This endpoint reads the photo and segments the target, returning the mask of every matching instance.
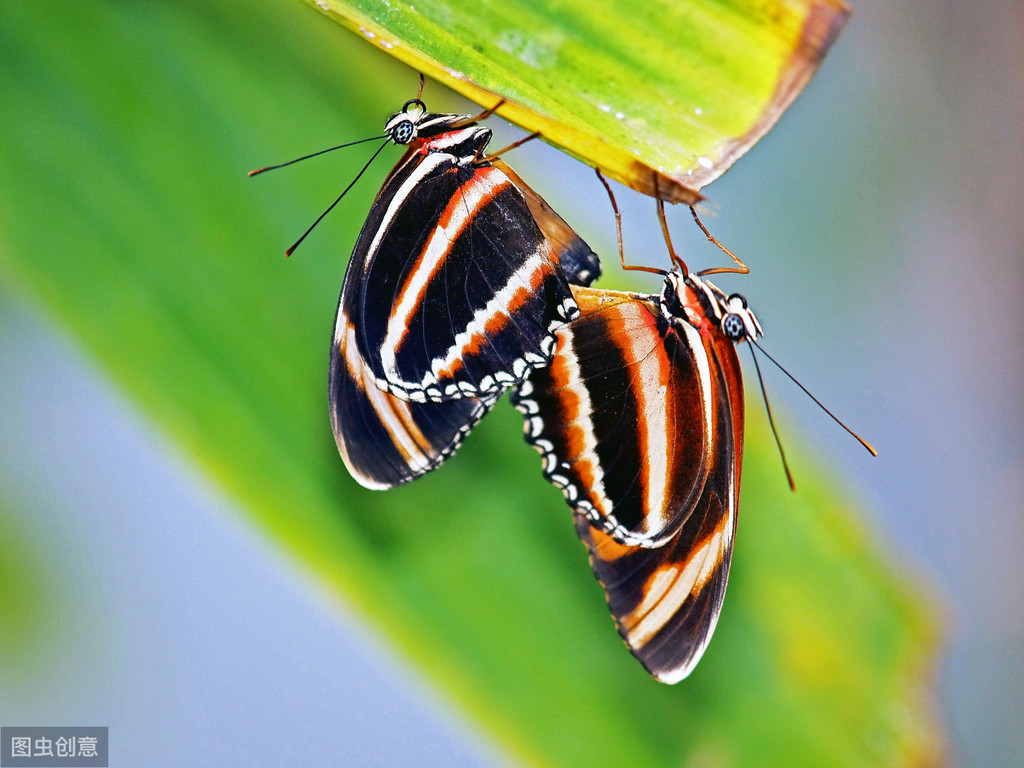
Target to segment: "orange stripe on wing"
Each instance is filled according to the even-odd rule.
[[[605,562],[612,562],[636,551],[640,547],[621,544],[609,535],[598,529],[591,526],[588,532],[593,544],[592,552],[594,556]]]
[[[546,259],[538,262],[525,284],[517,288],[501,311],[492,311],[486,320],[481,331],[474,332],[467,343],[463,345],[458,356],[454,357],[451,362],[435,371],[435,375],[439,379],[450,377],[463,367],[465,357],[479,355],[489,336],[497,335],[506,329],[511,321],[511,316],[529,300],[539,290],[545,278],[552,270],[550,262]]]
[[[670,562],[660,565],[646,581],[643,598],[634,610],[621,618],[621,625],[632,648],[641,649],[671,621],[691,596],[698,594],[719,567],[727,544],[729,515],[725,515],[712,533],[691,549],[685,563]]]
[[[408,273],[407,279],[395,298],[394,305],[388,323],[388,331],[384,347],[393,351],[398,349],[404,341],[409,327],[409,319],[420,303],[431,281],[446,261],[453,245],[477,214],[492,201],[494,197],[511,184],[496,168],[482,167],[464,184],[453,195]]]
[[[555,354],[550,370],[552,381],[552,393],[559,405],[558,423],[564,425],[565,457],[577,476],[579,492],[587,497],[598,513],[606,517],[612,513],[612,505],[604,490],[603,475],[597,453],[597,439],[593,431],[592,414],[593,406],[579,367],[579,361],[572,346],[572,333],[566,329],[559,332]]]
[[[643,518],[647,523],[646,530],[654,532],[663,529],[668,523],[669,486],[674,464],[675,445],[668,437],[670,411],[668,390],[673,371],[655,315],[642,302],[621,302],[605,310],[608,326],[609,341],[617,345],[621,352],[636,403],[637,435],[639,453],[642,459],[638,468],[644,501]]]
[[[339,351],[344,360],[350,376],[369,401],[379,421],[393,444],[413,470],[423,469],[430,464],[430,443],[416,424],[411,413],[409,404],[379,389],[376,385],[371,370],[358,351],[355,327],[344,316],[338,319],[344,327],[342,339],[339,343]]]
[[[563,426],[563,439],[566,445],[566,456],[578,477],[580,491],[589,498],[591,504],[605,518],[612,519],[615,513],[614,504],[608,497],[604,482],[604,470],[597,452],[598,438],[594,431],[592,410],[600,404],[591,402],[581,368],[586,367],[586,361],[580,360],[575,350],[567,342],[573,338],[569,332],[560,332],[558,348],[551,369],[553,392],[561,405],[560,422]],[[631,370],[643,364],[643,359],[659,341],[656,324],[648,309],[631,294],[578,290],[574,287],[574,293],[583,314],[574,324],[598,322],[600,336],[607,345],[617,349],[624,365]],[[637,396],[642,401],[644,395],[641,391]]]

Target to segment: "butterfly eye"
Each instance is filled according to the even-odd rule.
[[[747,336],[747,329],[742,317],[734,312],[724,315],[721,326],[722,330],[729,339],[733,341],[739,341]],[[732,298],[730,296],[730,304]]]
[[[407,144],[415,137],[415,128],[412,120],[402,120],[395,125],[391,130],[391,138],[397,144]]]

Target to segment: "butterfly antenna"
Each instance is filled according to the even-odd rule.
[[[783,466],[791,491],[796,491],[795,483],[786,458],[779,434],[776,427],[770,406],[761,370],[754,350],[754,346],[750,346],[751,355],[753,359],[769,422],[775,441],[777,445]]]
[[[390,138],[386,135],[376,136],[351,142],[315,152],[311,154],[282,163],[249,171],[247,175],[250,177],[272,170],[284,167],[339,149],[385,138]]]
[[[758,347],[758,350],[763,354],[791,380],[827,414],[840,426],[853,437],[870,453],[874,456],[878,456],[877,451],[870,444],[851,429],[837,417],[802,384],[756,342],[751,339],[751,343]]]
[[[713,274],[726,273],[749,274],[749,269],[746,264],[739,259],[732,251],[721,244],[708,230],[699,218],[694,206],[690,204],[689,208],[695,221],[708,240],[728,255],[739,266],[735,267],[720,267],[701,270],[698,274],[704,276]]]
[[[604,187],[608,195],[615,216],[619,254],[621,267],[624,270],[648,272],[664,276],[666,271],[657,268],[642,266],[626,265],[624,257],[624,245],[622,229],[621,214],[618,208],[617,203],[611,188],[599,168],[595,168],[596,175]]]
[[[341,200],[360,178],[365,172],[376,158],[390,142],[390,138],[387,138],[370,158],[355,177],[333,203],[316,219],[296,242],[289,248],[285,252],[286,257],[291,255],[302,242],[317,225]]]
[[[417,95],[416,99],[418,100],[421,99],[425,84],[425,77],[423,73],[419,73],[419,83]]]

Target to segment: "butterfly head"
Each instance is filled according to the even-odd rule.
[[[720,326],[723,332],[730,340],[737,342],[746,338],[754,339],[763,334],[758,320],[748,306],[745,297],[739,294],[731,294],[722,302],[718,296],[722,313]],[[712,286],[713,290],[718,291],[716,287]]]
[[[385,124],[385,132],[393,143],[401,145],[408,145],[419,139],[428,139],[456,128],[465,127],[473,120],[467,115],[428,112],[424,103],[419,99],[411,99],[404,104],[401,110],[390,117]]]
[[[763,334],[760,324],[743,296],[739,294],[727,295],[712,283],[693,273],[684,276],[674,270],[667,275],[661,298],[665,313],[676,318],[683,317],[692,325],[699,328],[708,323],[716,325],[730,341],[737,342],[746,339],[755,339]]]

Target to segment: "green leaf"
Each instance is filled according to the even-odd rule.
[[[393,56],[487,108],[506,100],[496,112],[634,189],[673,202],[697,202],[700,188],[720,176],[775,123],[813,74],[850,14],[842,0],[646,0],[632,3],[615,0],[504,0],[498,3],[451,0],[305,0]]]
[[[256,180],[244,178],[250,168],[379,131],[381,119],[407,97],[412,74],[294,3],[210,1],[125,4],[111,1],[60,5],[5,2],[0,12],[0,282],[25,293],[59,321],[204,473],[229,493],[245,514],[338,598],[357,611],[517,759],[537,765],[917,765],[938,761],[937,727],[927,704],[936,635],[934,620],[893,553],[877,545],[834,480],[814,477],[812,461],[792,450],[802,480],[799,494],[789,494],[756,409],[747,430],[742,513],[729,598],[709,652],[689,680],[670,688],[649,679],[619,641],[559,493],[542,480],[537,456],[521,440],[521,418],[500,404],[447,466],[420,481],[384,494],[362,490],[346,475],[330,434],[325,398],[327,346],[345,258],[372,198],[374,183],[359,186],[290,261],[279,254],[354,174],[367,156],[358,152]],[[324,259],[327,244],[341,253]]]
[[[29,682],[39,673],[41,664],[48,658],[47,653],[62,642],[59,623],[56,619],[61,600],[55,587],[52,564],[47,562],[44,548],[23,526],[12,511],[14,507],[7,498],[0,497],[0,656],[5,662],[0,668],[0,682],[9,687]]]

